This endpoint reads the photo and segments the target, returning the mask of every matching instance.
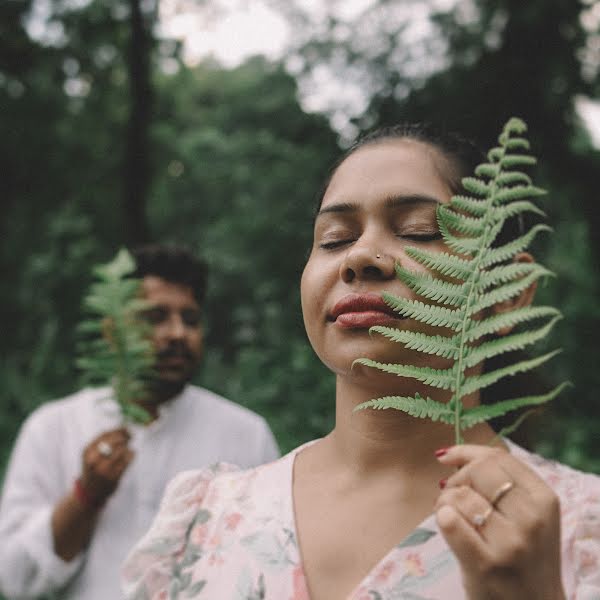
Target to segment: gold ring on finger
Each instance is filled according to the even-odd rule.
[[[490,503],[494,508],[498,503],[509,491],[513,489],[514,483],[510,480],[503,483],[496,491],[493,495],[492,500],[491,498]]]

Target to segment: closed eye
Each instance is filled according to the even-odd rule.
[[[355,241],[354,239],[344,239],[342,240],[337,240],[329,242],[324,242],[319,245],[320,249],[331,250],[336,249],[351,243]]]
[[[437,240],[442,239],[442,234],[438,231],[426,234],[410,234],[400,235],[399,237],[413,241],[418,242],[429,242]]]

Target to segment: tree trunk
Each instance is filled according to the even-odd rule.
[[[126,154],[124,164],[124,233],[126,242],[131,245],[148,242],[150,237],[146,214],[147,197],[151,179],[149,139],[148,135],[152,108],[152,91],[150,66],[152,46],[152,20],[143,14],[140,0],[129,0],[131,34],[128,61],[128,67],[130,94],[130,112],[127,130]]]

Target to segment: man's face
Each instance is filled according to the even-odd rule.
[[[143,277],[142,286],[144,299],[149,303],[149,307],[143,314],[152,329],[151,339],[157,356],[155,367],[155,382],[166,391],[171,390],[173,394],[178,393],[191,379],[202,356],[203,340],[203,332],[201,324],[201,311],[190,287],[168,281],[152,275]]]

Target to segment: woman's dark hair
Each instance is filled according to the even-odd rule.
[[[191,288],[195,298],[199,305],[203,306],[207,287],[207,265],[193,254],[187,247],[178,245],[149,244],[133,248],[131,252],[136,264],[136,269],[132,276],[139,278],[152,275],[173,283],[180,284]]]
[[[476,167],[487,160],[485,155],[475,143],[459,134],[428,123],[404,123],[376,129],[358,138],[338,160],[330,170],[317,198],[317,211],[319,210],[328,187],[339,166],[350,156],[363,147],[396,140],[412,140],[426,144],[437,150],[448,163],[448,167],[441,175],[445,177],[452,194],[466,193],[461,182],[464,177],[473,175]],[[482,404],[490,404],[499,400],[542,393],[547,387],[540,376],[529,373],[504,378],[482,391],[481,400]],[[494,241],[493,246],[500,246],[520,236],[533,225],[533,219],[526,223],[523,214],[506,220],[502,229]],[[491,371],[524,358],[524,352],[513,352],[489,359],[485,363],[484,371]],[[520,427],[512,437],[524,446],[532,446],[532,433],[530,427]],[[490,423],[497,432],[515,421],[515,412],[505,417],[495,419]]]

